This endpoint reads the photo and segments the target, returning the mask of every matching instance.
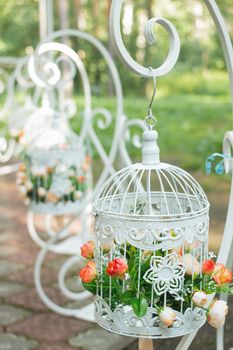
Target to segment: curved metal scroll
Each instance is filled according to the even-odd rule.
[[[123,43],[120,30],[120,16],[123,0],[112,0],[112,4],[110,18],[110,33],[114,47],[122,62],[131,70],[136,73],[145,77],[149,77],[153,76],[152,71],[147,68],[140,65],[134,61],[127,51]],[[221,40],[229,76],[231,87],[232,109],[233,107],[233,49],[230,36],[226,24],[215,0],[204,0],[207,7],[214,21]],[[179,42],[177,38],[172,25],[165,20],[157,19],[148,21],[145,33],[147,41],[151,44],[155,41],[149,39],[153,37],[152,28],[152,24],[157,23],[166,23],[166,29],[170,28],[170,52],[168,57],[164,64],[156,70],[154,68],[154,76],[158,76],[166,74],[174,65],[177,58],[178,58],[177,54]],[[233,210],[233,176],[232,178],[231,193],[226,223],[221,247],[219,253],[218,260],[225,264],[232,264],[233,257],[231,251],[233,244],[233,234],[232,236],[233,218],[232,214]],[[187,350],[191,344],[197,332],[194,332],[183,337],[176,349],[177,350]],[[217,350],[224,350],[224,333],[223,328],[217,331]],[[225,139],[225,147],[229,153],[232,144],[228,134]],[[215,296],[211,296],[209,300],[210,302]],[[227,168],[229,168],[229,164],[227,164]],[[149,36],[148,33],[148,27],[149,29]]]
[[[150,45],[156,42],[154,31],[154,25],[159,24],[166,30],[169,35],[170,41],[170,48],[169,53],[164,63],[158,68],[152,70],[139,64],[131,57],[126,48],[123,42],[121,34],[121,28],[120,24],[121,12],[123,4],[123,0],[113,0],[111,8],[109,26],[110,24],[110,34],[114,49],[119,56],[123,63],[131,70],[137,74],[147,78],[150,77],[155,77],[162,76],[168,73],[175,65],[179,56],[180,48],[180,41],[179,36],[175,28],[172,23],[165,19],[160,17],[151,19],[146,23],[145,30],[145,37],[147,41]]]

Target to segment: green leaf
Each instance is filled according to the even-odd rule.
[[[96,293],[96,283],[94,282],[90,282],[92,283],[82,283],[84,288],[91,293],[95,295]]]
[[[136,299],[135,296],[135,292],[132,290],[129,290],[125,291],[122,295],[122,302],[128,305],[131,305],[132,299]]]
[[[148,305],[147,300],[144,298],[136,299],[138,298],[134,298],[131,300],[131,304],[133,308],[133,310],[136,315],[136,316],[141,317],[145,316],[146,312],[147,314]]]

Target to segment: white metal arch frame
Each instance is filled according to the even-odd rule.
[[[108,176],[115,172],[114,163],[119,153],[125,165],[131,163],[126,144],[127,138],[121,136],[127,136],[124,132],[134,126],[144,129],[144,125],[142,121],[136,120],[128,120],[123,114],[123,101],[121,83],[116,67],[110,55],[103,45],[95,38],[85,33],[75,30],[67,30],[51,34],[47,39],[38,46],[35,55],[29,60],[29,72],[32,80],[43,88],[52,89],[58,83],[61,76],[55,62],[46,61],[47,68],[49,66],[53,74],[49,81],[43,78],[40,70],[38,70],[40,57],[45,53],[52,51],[57,51],[66,55],[75,62],[77,70],[79,71],[84,88],[85,104],[84,119],[81,134],[84,140],[88,138],[95,148],[103,164],[103,170],[94,188],[94,193]],[[104,108],[92,109],[91,102],[90,86],[86,72],[81,60],[73,50],[65,45],[54,41],[68,35],[73,35],[88,41],[96,47],[104,57],[114,81],[117,102],[115,123],[113,141],[110,151],[107,153],[96,133],[93,126],[93,120],[98,113],[104,115],[104,120],[99,120],[97,125],[101,130],[110,125],[112,121],[112,116],[110,112]],[[71,255],[61,268],[59,274],[59,286],[62,293],[71,300],[84,300],[90,296],[88,292],[74,293],[67,289],[65,282],[65,277],[69,269],[78,262],[81,263],[80,258],[77,254],[81,243],[79,237],[69,237],[69,226],[77,217],[72,218],[58,233],[53,234],[48,217],[47,230],[51,238],[46,242],[41,239],[35,229],[33,213],[29,212],[28,217],[28,228],[31,235],[38,245],[42,248],[35,263],[34,278],[37,291],[43,302],[51,309],[58,313],[68,316],[73,316],[94,321],[92,304],[80,309],[75,309],[71,310],[57,305],[48,297],[43,288],[41,277],[41,268],[48,251],[52,251],[59,254],[64,253]],[[132,137],[135,147],[139,145],[138,137]],[[63,239],[62,243],[59,239]],[[51,38],[52,42],[48,41]]]
[[[31,81],[24,76],[23,71],[26,66],[28,61],[28,57],[18,58],[5,58],[1,57],[0,60],[0,65],[6,66],[8,62],[9,66],[14,66],[14,70],[10,75],[6,85],[6,98],[2,107],[0,110],[0,121],[9,124],[10,119],[15,120],[16,122],[20,119],[19,115],[28,115],[34,111],[37,107],[38,101],[41,95],[41,91],[40,87],[35,86],[32,81]],[[6,164],[10,159],[14,156],[16,148],[16,141],[12,138],[8,140],[1,138],[1,143],[5,145],[2,149],[0,146],[0,163]],[[1,166],[0,171],[0,175],[4,175],[13,172],[17,171],[18,167],[17,162],[16,164],[8,165]],[[24,99],[23,103],[18,103],[16,97],[17,88],[24,92]],[[10,124],[13,124],[12,120]],[[6,61],[9,59],[9,62]]]
[[[154,24],[158,23],[166,29],[170,38],[170,49],[168,57],[160,67],[153,69],[139,65],[129,54],[123,42],[121,34],[121,28],[120,17],[123,4],[123,0],[112,0],[112,3],[110,15],[110,34],[114,48],[122,62],[133,72],[144,77],[158,77],[167,74],[174,66],[178,58],[180,46],[179,37],[173,25],[163,18],[155,18],[151,19],[146,23],[145,32],[146,39],[149,44],[153,44],[155,40],[153,29]],[[231,40],[225,21],[215,0],[204,0],[205,3],[213,19],[220,37],[225,58],[230,81],[232,102],[232,108],[233,106],[233,48]],[[232,232],[233,224],[233,173],[232,178],[231,191],[227,217],[223,238],[217,261],[227,265],[232,265],[233,261],[233,236]],[[175,350],[184,350],[188,349],[197,333],[196,331],[183,337]],[[233,132],[229,132],[225,134],[224,143],[224,151],[231,154],[233,146]],[[223,327],[217,331],[217,350],[224,350],[224,329]],[[226,170],[232,170],[232,162],[225,161]],[[214,299],[214,294],[209,298],[209,302]],[[147,346],[151,347],[152,345],[147,343]]]

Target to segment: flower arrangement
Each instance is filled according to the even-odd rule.
[[[98,259],[98,252],[93,241],[89,241],[81,247],[81,255],[86,261],[86,266],[81,269],[79,275],[82,281],[84,288],[96,295],[100,284],[102,285],[102,296],[105,302],[109,304],[113,312],[118,306],[131,306],[134,312],[137,317],[143,317],[147,312],[151,299],[151,293],[155,293],[154,303],[153,307],[157,309],[160,320],[164,327],[172,327],[176,319],[176,315],[175,310],[179,310],[181,299],[183,303],[184,310],[192,305],[205,310],[208,323],[215,328],[221,327],[225,322],[225,318],[229,308],[224,300],[214,300],[209,306],[208,295],[221,292],[228,293],[233,293],[232,276],[232,272],[222,264],[213,262],[213,255],[209,253],[209,259],[200,261],[190,253],[191,246],[187,243],[183,249],[180,248],[170,251],[166,255],[161,249],[155,252],[151,251],[141,251],[127,242],[126,252],[123,256],[123,246],[114,243],[101,246],[104,258]],[[140,291],[138,288],[138,277],[139,263],[141,268]],[[166,306],[164,306],[164,300],[161,293],[167,292],[167,297]],[[171,267],[170,273],[166,275],[166,271],[166,265]],[[182,278],[184,282],[184,287],[180,289],[180,281]],[[162,272],[166,277],[163,282],[161,279]],[[111,287],[111,301],[109,298],[109,290]]]
[[[25,134],[24,130],[21,130],[13,129],[10,131],[10,135],[16,142],[17,143],[24,145],[25,145]]]
[[[29,157],[25,156],[25,161],[20,164],[16,179],[19,190],[26,204],[28,205],[32,202],[39,203],[51,203],[55,205],[60,202],[75,202],[81,200],[87,188],[87,179],[88,171],[91,163],[91,159],[88,155],[81,166],[73,165],[68,166],[63,164],[59,164],[52,166],[36,166],[31,165]]]

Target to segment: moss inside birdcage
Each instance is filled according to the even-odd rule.
[[[86,157],[83,163],[79,167],[76,165],[67,165],[58,163],[52,166],[46,165],[35,165],[29,156],[25,156],[24,159],[19,168],[17,175],[17,183],[21,194],[27,204],[34,203],[39,204],[43,203],[45,204],[50,203],[55,204],[59,203],[74,202],[81,200],[86,192],[88,185],[88,175],[90,163],[90,158]]]

